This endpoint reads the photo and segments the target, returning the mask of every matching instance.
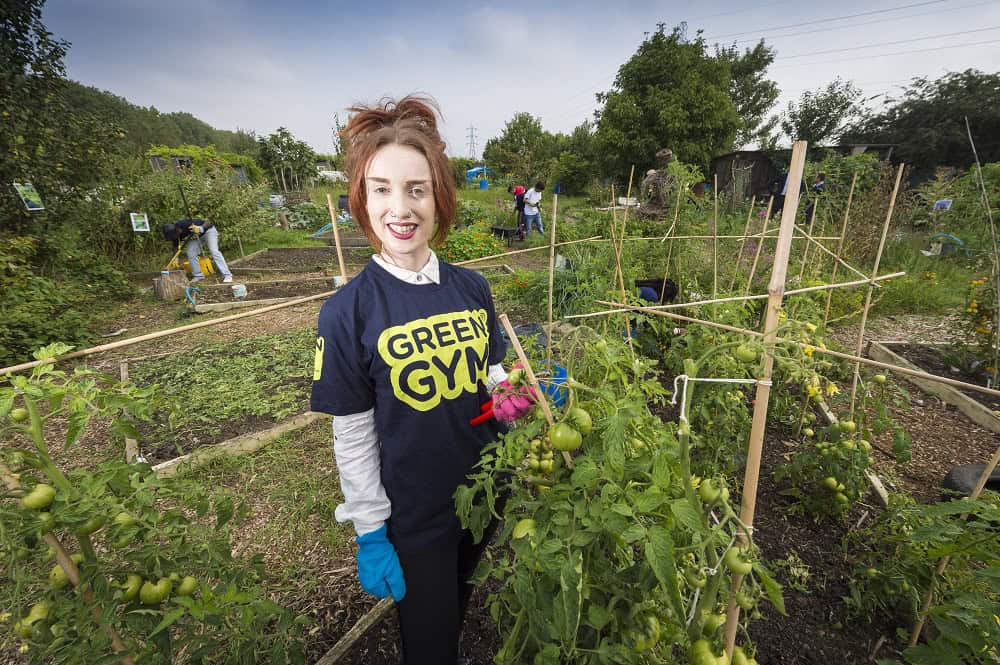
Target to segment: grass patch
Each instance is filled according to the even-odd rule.
[[[977,275],[973,260],[962,257],[926,257],[920,253],[922,235],[908,239],[900,240],[887,245],[882,263],[881,273],[906,271],[906,276],[889,281],[876,294],[880,299],[874,311],[880,314],[911,313],[944,313],[952,309],[964,308],[969,281]]]
[[[335,507],[343,501],[333,457],[329,420],[324,420],[282,436],[255,454],[218,460],[184,475],[203,484],[223,488],[245,509],[234,538],[234,549],[241,557],[259,554],[264,557],[271,584],[285,588],[290,597],[304,598],[321,588],[332,563],[339,563],[352,552],[353,529],[350,524],[338,524],[333,517]]]
[[[309,328],[286,333],[201,345],[192,350],[138,363],[130,369],[131,379],[140,386],[159,385],[166,401],[164,410],[154,421],[143,425],[144,448],[149,447],[149,453],[170,456],[190,452],[191,447],[224,439],[246,431],[239,426],[247,420],[252,424],[279,421],[303,410],[309,394],[315,332]]]

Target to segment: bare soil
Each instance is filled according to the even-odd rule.
[[[246,288],[246,296],[237,299],[233,294],[232,284],[212,285],[204,288],[197,298],[198,303],[221,303],[278,298],[301,297],[329,291],[334,288],[331,277],[317,277],[319,278],[290,279],[254,282],[246,281],[233,282],[236,284],[243,284]]]
[[[307,248],[272,248],[265,252],[238,262],[234,264],[235,268],[254,270],[255,269],[276,269],[287,272],[339,271],[337,253],[335,247],[309,247]],[[357,262],[355,255],[370,254],[371,248],[360,248],[356,249],[345,249],[345,261],[349,254],[352,258],[352,262]]]

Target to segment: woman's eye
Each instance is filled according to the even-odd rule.
[[[411,195],[419,197],[424,195],[425,191],[423,188],[415,188],[411,190]]]
[[[388,192],[389,191],[387,187],[383,186],[376,186],[373,191],[376,193],[380,194],[384,194]]]

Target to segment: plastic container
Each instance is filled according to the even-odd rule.
[[[557,407],[562,407],[565,403],[568,397],[568,389],[560,386],[566,382],[569,374],[565,368],[549,361],[539,365],[539,371],[535,374],[544,393],[549,396],[553,403]]]
[[[234,284],[231,286],[233,297],[238,299],[243,298],[247,295],[247,290],[245,284]]]

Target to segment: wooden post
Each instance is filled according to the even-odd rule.
[[[755,273],[764,244],[765,240],[765,233],[769,220],[774,200],[774,196],[770,196],[761,230],[761,234],[756,249],[754,259],[752,263],[745,291],[746,293],[750,292]]]
[[[333,203],[331,194],[327,193],[327,199],[328,211],[331,218],[332,228],[338,259],[342,282],[340,286],[346,284],[347,279],[344,258],[339,233],[335,209]]]
[[[933,599],[934,581],[943,574],[950,562],[950,555],[942,558],[939,562],[930,586],[925,594],[922,606],[909,641],[909,647],[915,646],[919,639],[929,609]],[[998,447],[991,459],[984,469],[974,489],[969,498],[973,501],[978,499],[987,482],[1000,461],[1000,447]],[[967,519],[968,513],[961,515],[961,520]]]
[[[798,278],[799,284],[802,281],[808,257],[810,243],[806,242],[804,247],[802,261],[800,269],[800,273]],[[814,202],[811,214],[811,219],[807,236],[812,237],[815,224],[817,210],[819,201],[818,200]]]
[[[713,211],[712,226],[713,248],[713,298],[718,297],[718,247],[717,243],[718,237],[718,185],[717,174],[713,174]]]
[[[877,276],[899,188],[905,165],[900,163],[898,170],[883,228],[873,268],[872,277]],[[864,335],[874,289],[876,284],[872,281],[868,286],[860,324],[855,352],[856,357],[862,355]],[[855,408],[857,389],[860,372],[860,364],[855,362],[850,398],[850,413],[853,414]]]
[[[551,360],[551,348],[553,321],[554,278],[555,256],[555,248],[558,198],[558,194],[553,194],[553,210],[551,223],[550,240],[549,282],[548,285],[548,316],[546,358]]]
[[[139,454],[138,440],[125,436],[125,443],[126,461],[129,463],[134,463]],[[123,360],[120,364],[120,379],[123,384],[129,380],[128,362]]]
[[[807,141],[795,141],[793,148],[786,194],[770,283],[768,289],[769,296],[763,326],[765,351],[763,368],[756,387],[756,395],[742,495],[740,518],[743,525],[752,529],[755,511],[756,498],[774,359],[774,347],[777,336],[778,314],[782,303],[802,174],[806,156]],[[734,573],[725,629],[725,647],[728,660],[732,657],[740,611],[736,596],[744,577]],[[747,542],[748,534],[740,530],[737,535],[742,542]]]
[[[241,258],[245,258],[245,254],[240,235],[237,234],[236,239],[237,239],[238,247],[239,251],[241,255]]]
[[[740,241],[740,246],[735,263],[733,276],[729,288],[729,292],[733,291],[739,272],[743,252],[745,248],[747,237],[750,231],[751,222],[755,205],[755,195],[753,195],[751,201],[743,234],[744,238]],[[734,197],[735,195],[735,183],[734,185]]]
[[[853,175],[841,230],[836,253],[838,259],[842,254],[853,196],[854,191],[858,176],[856,171]],[[829,318],[829,314],[832,300],[832,291],[828,293],[824,312],[823,327],[825,327]],[[833,266],[831,281],[835,282],[836,280],[839,263],[835,260]]]
[[[502,314],[497,318],[505,330],[525,373],[529,384],[534,390],[537,396],[537,401],[541,408],[550,427],[555,424],[554,418],[545,396],[546,394],[541,388],[520,342],[506,314]],[[562,451],[562,455],[567,468],[574,469],[572,458],[567,451]]]

